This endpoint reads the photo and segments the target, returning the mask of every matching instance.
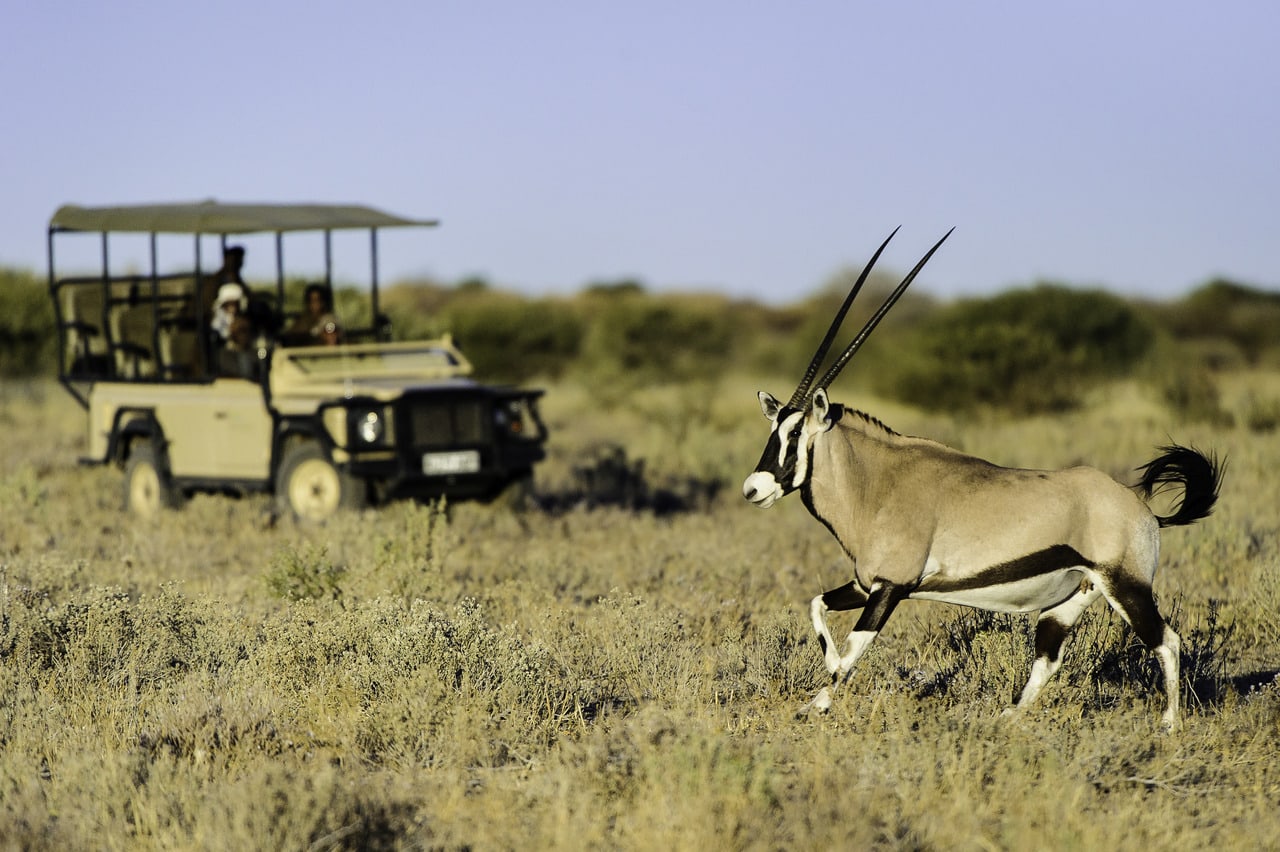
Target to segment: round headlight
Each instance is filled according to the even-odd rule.
[[[384,432],[384,423],[379,413],[375,411],[369,411],[359,417],[356,424],[356,433],[360,440],[369,444],[377,443],[382,439]]]
[[[500,431],[518,435],[523,429],[523,407],[521,401],[509,401],[495,409],[495,421]]]

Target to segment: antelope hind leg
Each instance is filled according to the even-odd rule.
[[[1109,602],[1132,627],[1146,646],[1155,652],[1161,666],[1166,696],[1166,708],[1162,716],[1161,725],[1164,730],[1172,732],[1180,726],[1180,637],[1161,617],[1156,606],[1149,586],[1136,583],[1118,583],[1112,588],[1104,591]]]
[[[1086,581],[1078,592],[1062,603],[1040,612],[1036,623],[1035,646],[1036,654],[1028,680],[1015,706],[1007,708],[1001,717],[1011,717],[1023,711],[1034,702],[1045,684],[1060,669],[1065,641],[1083,612],[1096,600],[1100,593],[1093,584]]]

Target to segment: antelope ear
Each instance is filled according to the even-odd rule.
[[[812,407],[812,415],[817,421],[821,423],[825,422],[829,413],[830,405],[828,397],[824,388],[820,388],[813,394]]]
[[[780,402],[767,392],[759,391],[758,396],[762,411],[765,417],[775,423],[781,408]]]

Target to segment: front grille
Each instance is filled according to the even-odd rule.
[[[439,447],[463,444],[481,444],[490,441],[489,426],[491,418],[488,400],[469,398],[439,398],[407,401],[410,445],[421,447]]]

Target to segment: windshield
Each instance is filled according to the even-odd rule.
[[[457,368],[460,364],[453,351],[435,344],[423,343],[391,347],[363,346],[312,348],[287,350],[287,357],[302,374],[310,378],[321,379],[332,377],[362,376],[377,377],[415,377],[425,375],[437,375],[446,370]],[[280,357],[282,350],[277,350],[276,357]]]

